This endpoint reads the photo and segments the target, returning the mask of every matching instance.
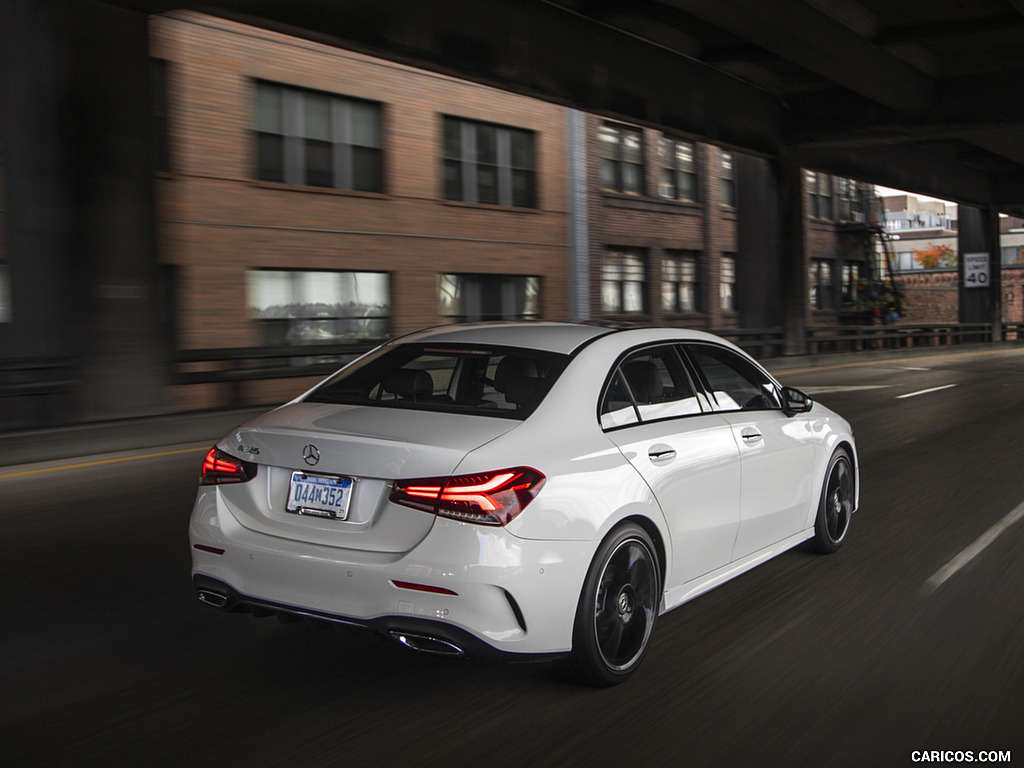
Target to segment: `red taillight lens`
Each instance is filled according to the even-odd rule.
[[[199,481],[199,485],[212,485],[248,482],[256,476],[257,470],[257,464],[236,458],[214,447],[206,455],[203,462]]]
[[[545,480],[544,475],[534,469],[520,467],[477,474],[395,481],[390,498],[392,502],[439,515],[477,524],[505,526],[520,513],[539,492]]]

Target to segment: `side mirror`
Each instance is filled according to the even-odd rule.
[[[792,416],[797,414],[810,412],[813,406],[813,401],[809,396],[797,389],[789,387],[782,387],[783,410],[787,416]]]

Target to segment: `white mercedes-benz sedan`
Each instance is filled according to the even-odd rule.
[[[234,430],[208,452],[190,524],[194,585],[200,600],[223,610],[308,617],[373,630],[417,650],[448,655],[496,655],[514,659],[554,659],[562,671],[581,682],[610,686],[636,671],[650,645],[657,616],[797,545],[826,554],[842,546],[859,499],[858,459],[853,433],[847,421],[793,388],[784,387],[738,347],[711,334],[675,329],[613,329],[571,324],[499,323],[448,326],[407,335],[364,355],[295,400]]]

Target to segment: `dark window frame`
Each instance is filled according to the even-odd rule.
[[[686,250],[667,250],[662,259],[662,310],[671,314],[693,313],[699,311],[699,252]],[[690,306],[685,306],[683,286],[690,286]],[[676,265],[677,273],[670,278],[667,274],[670,270],[666,268],[671,264]]]
[[[735,182],[735,155],[731,152],[721,150],[719,160],[720,193],[719,198],[722,205],[732,208],[736,207]]]
[[[339,344],[348,342],[383,341],[390,337],[392,314],[392,276],[390,272],[379,270],[278,268],[253,268],[246,272],[247,286],[251,285],[252,275],[273,273],[287,276],[290,302],[281,305],[276,316],[260,316],[252,302],[253,294],[247,293],[248,317],[259,323],[263,346],[277,346],[283,344]],[[374,275],[386,277],[387,303],[383,312],[368,313],[373,306],[369,304],[358,314],[331,313],[326,310],[333,306],[341,308],[351,305],[356,308],[360,305],[350,296],[339,293],[339,300],[333,303],[305,301],[301,294],[301,283],[306,275],[319,275],[344,279],[344,276]],[[364,333],[346,335],[339,338],[316,338],[317,332],[333,325],[342,328],[363,325]],[[325,307],[315,312],[304,307],[318,307],[321,303]],[[375,333],[368,333],[371,327],[379,330]]]
[[[380,102],[341,95],[264,80],[254,80],[254,167],[256,180],[295,186],[372,193],[384,193],[384,109]]]
[[[659,163],[662,177],[658,189],[660,197],[688,202],[698,202],[698,185],[696,151],[696,143],[667,136],[662,136],[659,141]],[[679,147],[689,148],[689,161],[680,158]]]
[[[450,322],[476,322],[496,320],[538,320],[541,316],[541,294],[543,283],[541,275],[532,275],[452,272],[439,274],[439,285],[440,315]],[[468,307],[464,304],[464,299],[456,294],[450,297],[456,311],[446,311],[444,298],[445,284],[450,277],[467,280],[467,288],[470,282],[477,284],[473,287],[481,292],[498,290],[502,295],[502,304],[497,312],[470,312]],[[515,299],[522,297],[523,311],[507,312],[504,304],[505,292],[511,289],[515,294]],[[455,285],[455,291],[463,291],[463,285]],[[531,299],[535,306],[531,309]]]
[[[835,278],[836,273],[835,262],[830,259],[811,259],[808,272],[809,292],[808,300],[812,310],[832,312],[836,310],[836,301]]]
[[[736,280],[737,258],[733,252],[721,255],[719,262],[719,307],[721,311],[733,313],[737,311],[736,302]],[[730,280],[725,280],[726,276],[730,277]],[[728,264],[730,269],[725,269]]]
[[[444,199],[451,201],[515,208],[537,209],[538,205],[537,146],[536,132],[528,129],[470,119],[452,115],[442,115],[441,135],[443,175],[442,192]]]
[[[829,174],[805,169],[805,176],[807,183],[809,203],[808,208],[808,214],[811,218],[824,221],[830,221],[833,217],[833,191],[832,178]]]
[[[626,247],[607,247],[604,252],[601,267],[601,310],[603,315],[643,315],[648,313],[649,309],[648,287],[649,283],[649,270],[648,255],[645,249]],[[627,288],[632,285],[639,285],[640,309],[627,309],[627,298],[634,294]],[[610,284],[614,284],[617,306],[613,307],[605,303],[606,289]],[[627,259],[635,259],[639,264],[641,279],[630,279],[631,275],[635,277],[637,264],[626,264]],[[618,274],[610,277],[612,267]]]
[[[646,171],[644,134],[641,129],[603,121],[599,128],[599,142],[598,153],[601,160],[601,168],[600,181],[602,189],[621,194],[644,196]],[[636,149],[631,151],[627,145],[630,139],[636,140]],[[615,136],[615,142],[604,140],[604,136]]]

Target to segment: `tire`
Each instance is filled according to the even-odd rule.
[[[851,459],[845,449],[838,449],[831,458],[825,478],[814,526],[814,536],[803,545],[806,550],[822,554],[831,554],[840,549],[847,535],[852,516],[855,495],[854,476]]]
[[[570,655],[556,664],[559,672],[572,680],[593,686],[610,686],[623,682],[637,670],[649,647],[661,600],[661,574],[655,548],[648,534],[636,524],[628,523],[613,530],[600,545],[588,571],[576,612],[573,635],[573,649]]]

